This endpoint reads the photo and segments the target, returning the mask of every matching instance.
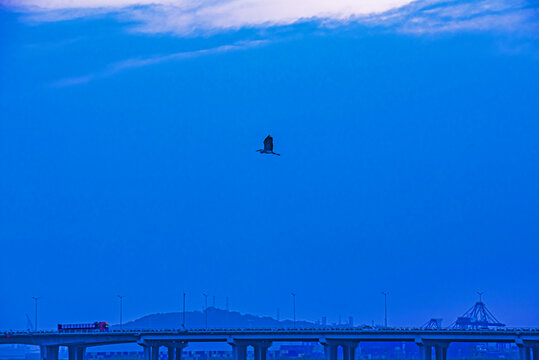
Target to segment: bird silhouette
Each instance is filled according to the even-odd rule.
[[[255,151],[262,153],[260,154],[271,154],[275,155],[280,156],[280,154],[273,152],[273,137],[270,135],[269,135],[265,138],[264,143],[264,149],[260,149]]]

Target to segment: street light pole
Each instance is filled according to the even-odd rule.
[[[183,305],[182,322],[182,328],[185,328],[185,318],[186,312],[185,314],[186,308],[186,293],[183,293]]]
[[[390,293],[386,292],[383,292],[380,294],[384,295],[384,310],[385,315],[384,320],[385,318],[384,324],[385,322],[385,328],[389,327],[388,326],[387,317],[387,295]]]
[[[293,324],[294,330],[296,327],[296,295],[295,293],[291,293],[291,294],[293,298]]]
[[[123,298],[126,296],[121,295],[117,295],[117,296],[120,300],[120,329],[123,330]]]
[[[37,328],[38,311],[38,299],[39,301],[40,297],[32,297],[33,300],[34,298],[35,306],[35,318],[34,327],[34,331],[37,331],[38,327]]]
[[[208,327],[208,310],[207,301],[208,295],[204,293],[202,295],[204,296],[205,300],[205,306],[204,310],[205,314],[205,329],[209,328]]]

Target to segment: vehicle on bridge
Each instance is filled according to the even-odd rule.
[[[81,324],[58,324],[58,332],[96,332],[94,331],[103,332],[109,332],[109,323],[101,321],[101,322],[97,321],[93,323]]]

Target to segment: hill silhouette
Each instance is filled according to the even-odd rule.
[[[293,328],[294,324],[292,320],[284,320],[280,321],[268,316],[263,317],[226,310],[213,307],[208,307],[207,311],[208,325],[208,329],[236,328],[247,329],[278,328]],[[178,329],[182,328],[182,322],[183,314],[179,312],[161,313],[147,315],[138,319],[123,324],[123,329]],[[205,328],[205,313],[201,311],[190,311],[185,313],[185,329],[201,329]],[[296,321],[296,328],[307,328],[320,327],[315,323],[307,321]],[[113,325],[112,329],[118,329],[120,325]]]

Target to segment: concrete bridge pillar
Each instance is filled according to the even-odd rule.
[[[357,342],[349,342],[351,343],[346,343],[342,344],[343,352],[343,360],[355,360],[355,352],[357,347],[359,343]]]
[[[58,360],[58,358],[59,346],[55,345],[42,345],[40,346],[41,360]]]
[[[175,342],[173,343],[164,345],[167,347],[168,353],[168,360],[181,360],[183,348],[187,346],[187,342]]]
[[[325,360],[337,360],[338,356],[338,345],[336,344],[328,344],[330,343],[323,344],[325,343],[321,344],[324,345],[324,350]]]
[[[539,360],[539,345],[537,345],[532,348],[532,356],[533,360]]]
[[[144,356],[144,360],[151,360],[151,347],[146,345],[142,345],[143,347]]]
[[[182,354],[183,350],[187,345],[187,343],[184,343],[180,345],[175,345],[175,359],[173,360],[181,360],[182,358]],[[170,359],[168,360],[172,360],[174,359]]]
[[[160,345],[158,344],[151,346],[151,352],[150,350],[151,355],[151,359],[149,360],[159,360],[159,353]]]
[[[420,343],[419,345],[418,343],[419,349],[419,356],[420,360],[432,360],[432,345],[430,344],[426,344]]]
[[[435,353],[436,360],[447,360],[447,352],[449,345],[449,343],[440,343],[434,345]]]
[[[144,350],[144,360],[159,360],[159,349],[161,345],[159,344],[152,343],[148,344],[149,343],[145,343],[141,344],[142,345]]]
[[[254,359],[257,360],[265,360],[267,359],[267,355],[268,349],[271,345],[271,342],[267,341],[261,341],[252,344],[254,348]]]
[[[244,343],[230,342],[229,340],[229,343],[232,347],[233,356],[233,360],[246,360],[247,358],[247,347],[248,345]]]
[[[522,344],[523,345],[518,345],[519,350],[520,360],[530,360],[531,358],[531,350],[530,346]]]
[[[84,360],[85,356],[86,347],[85,346],[77,345],[70,345],[72,346],[68,346],[68,356],[69,360]]]
[[[325,360],[337,360],[338,356],[338,349],[340,345],[343,350],[343,360],[355,360],[356,349],[359,343],[358,341],[350,341],[342,340],[344,341],[336,340],[331,340],[321,339],[320,342],[324,347]]]
[[[267,352],[272,343],[269,341],[238,341],[233,339],[229,339],[228,343],[232,346],[233,354],[233,360],[247,360],[247,350],[248,346],[253,346],[254,350],[254,360],[267,360]]]

